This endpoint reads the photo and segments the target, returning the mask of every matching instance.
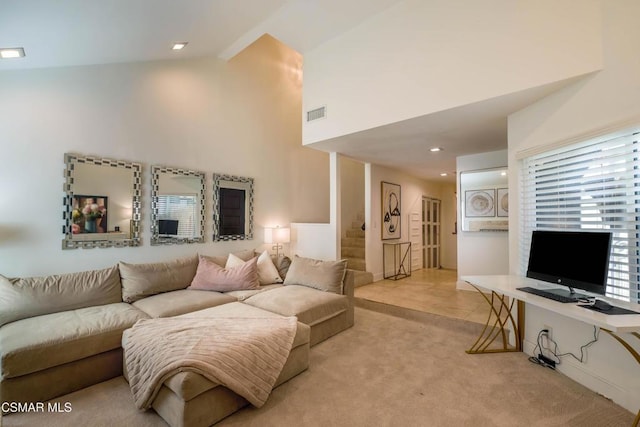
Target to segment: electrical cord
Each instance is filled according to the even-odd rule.
[[[536,341],[536,345],[533,351],[534,355],[537,354],[540,356],[532,356],[528,358],[530,362],[545,366],[555,369],[555,364],[561,364],[561,358],[567,356],[571,356],[580,363],[584,363],[585,349],[599,340],[599,329],[595,326],[593,326],[594,330],[594,339],[580,347],[580,355],[579,359],[574,353],[569,352],[558,354],[558,344],[548,336],[548,330],[544,329],[539,332]],[[548,359],[542,354],[543,350],[547,350],[547,352],[553,355],[556,360]],[[545,346],[542,341],[542,337],[545,337],[547,341],[553,345],[553,349],[549,346]]]
[[[585,349],[594,343],[598,341],[599,337],[599,329],[595,326],[593,326],[594,331],[593,334],[594,338],[590,341],[584,345],[580,347],[580,358],[570,352],[559,354],[557,353],[558,349],[558,344],[546,335],[547,340],[553,344],[554,348],[553,350],[549,348],[545,347],[545,349],[552,353],[558,360],[558,363],[560,363],[560,357],[570,356],[579,362],[584,364]]]
[[[551,368],[551,369],[555,369],[555,364],[549,363],[538,356],[535,356],[535,354],[542,356],[542,350],[543,348],[541,340],[542,336],[548,334],[548,330],[542,329],[538,334],[536,341],[536,345],[533,350],[534,356],[530,356],[528,360],[533,363]]]

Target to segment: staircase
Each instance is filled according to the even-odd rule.
[[[366,272],[365,253],[365,232],[362,228],[364,223],[364,216],[359,214],[356,220],[352,223],[350,228],[346,230],[346,237],[341,238],[341,258],[347,260],[347,268],[355,270],[355,287],[362,286],[373,282],[373,277],[372,273]]]

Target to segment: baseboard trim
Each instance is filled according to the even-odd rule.
[[[586,369],[583,364],[570,358],[563,358],[561,363],[556,366],[556,371],[568,377],[582,385],[623,407],[633,413],[637,413],[640,409],[634,394],[637,394],[637,390],[632,390],[613,382]],[[536,343],[524,340],[523,345],[523,352],[532,356],[536,347]]]

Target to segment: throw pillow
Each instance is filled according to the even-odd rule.
[[[265,250],[258,258],[258,272],[259,278],[261,285],[267,285],[277,283],[282,283],[283,281],[268,252]]]
[[[270,256],[267,251],[264,251],[257,259],[258,278],[261,285],[265,285],[277,283],[282,283],[282,279],[279,274]],[[250,261],[245,261],[233,254],[229,254],[225,268],[231,268],[239,266]]]
[[[224,268],[200,255],[197,271],[188,289],[224,292],[238,290],[242,290],[257,289],[260,285],[258,278],[257,267],[257,257],[251,260],[234,267]]]
[[[339,294],[343,294],[343,283],[346,272],[347,260],[333,261],[325,261],[295,256],[291,263],[283,285],[297,285],[306,286],[320,290]]]
[[[289,267],[291,266],[291,260],[292,259],[287,256],[283,256],[276,259],[271,258],[271,259],[278,270],[278,273],[282,279],[283,280],[287,278],[287,271],[289,271]]]
[[[172,260],[173,261],[139,264],[131,264],[123,262],[119,262],[119,268],[122,284],[122,301],[131,303],[143,298],[156,294],[175,290],[184,289],[191,283],[196,271],[198,263],[198,258],[194,256],[188,258]]]
[[[286,277],[286,275],[291,264],[291,260],[289,257],[285,256],[284,257],[280,257],[277,259],[272,258],[272,260],[278,271],[280,277],[284,280]]]
[[[253,250],[243,250],[232,253],[234,256],[241,259],[243,261],[248,261],[252,258],[256,256]],[[225,267],[228,260],[228,254],[223,256],[204,256],[210,261],[212,261],[222,267]]]
[[[120,278],[117,265],[111,268],[39,277],[9,278],[0,275],[0,326],[10,322],[35,316],[94,306],[121,302],[121,291]]]

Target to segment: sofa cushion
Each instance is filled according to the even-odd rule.
[[[81,359],[120,347],[122,332],[133,325],[138,319],[149,318],[146,314],[129,304],[119,303],[84,308],[29,318],[10,323],[0,328],[0,376],[5,379],[28,374]]]
[[[201,255],[196,274],[188,289],[216,291],[221,292],[248,289],[257,289],[260,285],[258,278],[257,261],[255,257],[248,261],[234,267],[224,268],[209,260]]]
[[[343,283],[346,272],[346,260],[334,261],[325,261],[295,256],[288,270],[284,283],[284,285],[297,285],[311,287],[319,290],[341,294],[343,293]]]
[[[119,262],[119,267],[122,284],[122,300],[131,303],[145,297],[165,292],[181,289],[185,289],[190,284],[194,277],[198,264],[198,257],[192,257],[164,262],[141,264],[131,264],[123,262]]]
[[[310,326],[320,323],[328,319],[336,316],[348,310],[350,302],[348,297],[346,296],[328,292],[323,292],[304,286],[291,285],[281,287],[257,294],[246,299],[243,303],[286,316],[297,316],[299,321]]]
[[[111,268],[59,275],[10,279],[0,275],[0,326],[10,322],[35,316],[80,308],[121,302],[121,285],[117,265]]]
[[[224,294],[234,297],[237,301],[243,301],[248,298],[259,293],[283,286],[282,284],[273,284],[261,286],[257,289],[245,290],[240,290],[225,292]]]
[[[216,292],[197,290],[183,289],[164,293],[144,298],[133,303],[133,306],[143,311],[153,318],[174,316],[235,301],[237,300],[233,296]]]

